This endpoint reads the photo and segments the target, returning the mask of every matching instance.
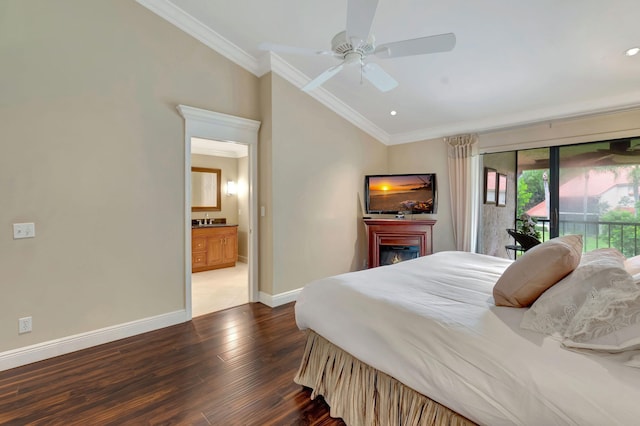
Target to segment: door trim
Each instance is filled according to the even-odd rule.
[[[191,138],[196,137],[232,143],[240,143],[248,146],[249,156],[248,162],[249,186],[249,261],[248,265],[249,275],[249,302],[256,302],[258,298],[258,208],[258,196],[257,192],[258,172],[258,133],[261,123],[257,121],[178,104],[177,108],[185,121],[185,200],[184,204],[185,210],[185,260],[185,306],[188,320],[192,318],[191,246],[191,218]]]

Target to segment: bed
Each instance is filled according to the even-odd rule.
[[[295,382],[312,389],[312,399],[321,394],[327,402],[333,417],[341,417],[349,425],[425,424],[430,425],[561,425],[631,425],[640,422],[640,368],[632,366],[640,360],[639,344],[615,352],[572,348],[560,337],[522,328],[521,324],[530,308],[495,306],[494,288],[514,263],[510,260],[466,252],[441,252],[393,265],[325,278],[306,285],[297,299],[295,307],[297,326],[308,333],[305,351]],[[581,279],[576,265],[564,279]],[[582,274],[595,276],[590,268]]]

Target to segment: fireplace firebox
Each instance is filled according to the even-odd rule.
[[[418,246],[381,246],[379,250],[379,265],[381,266],[393,264],[412,259],[419,257],[420,252]]]
[[[368,268],[392,264],[430,254],[433,252],[432,245],[432,228],[436,221],[431,220],[368,219],[364,219],[368,232]]]

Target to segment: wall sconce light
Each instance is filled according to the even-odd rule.
[[[236,183],[233,181],[228,179],[226,189],[226,196],[235,195],[237,191]]]

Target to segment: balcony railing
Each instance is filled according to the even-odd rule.
[[[580,234],[583,236],[583,250],[588,251],[600,248],[616,248],[627,257],[632,257],[640,254],[640,242],[638,238],[640,235],[640,223],[616,222],[594,221],[573,221],[561,220],[559,223],[559,235]],[[549,220],[543,219],[538,219],[536,229],[542,234],[541,242],[550,239],[549,226]]]

